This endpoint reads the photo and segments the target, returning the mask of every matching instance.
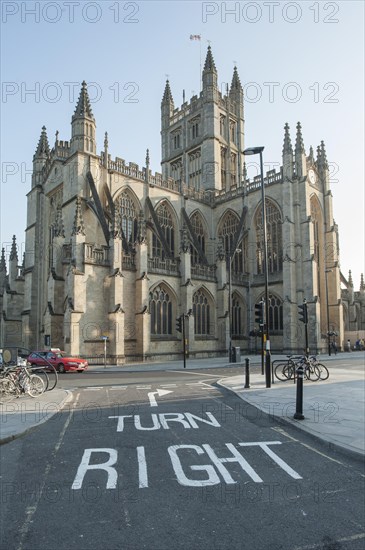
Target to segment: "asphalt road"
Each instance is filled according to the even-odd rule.
[[[213,385],[218,378],[236,373],[237,367],[189,372],[89,373],[61,376],[61,386],[74,388],[72,400],[63,411],[31,433],[1,447],[2,498],[1,547],[8,550],[141,550],[187,549],[308,550],[364,550],[364,476],[359,462],[309,438],[302,432],[282,424],[247,405],[234,395]]]

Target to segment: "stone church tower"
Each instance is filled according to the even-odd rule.
[[[33,160],[32,187],[28,194],[25,264],[20,268],[11,263],[8,277],[4,258],[0,265],[2,288],[2,339],[9,342],[7,331],[11,297],[17,295],[17,305],[11,313],[19,328],[18,338],[24,347],[43,349],[46,335],[53,345],[73,354],[91,358],[102,354],[105,336],[111,363],[179,357],[182,349],[181,336],[176,330],[176,317],[189,312],[186,329],[190,355],[198,356],[226,355],[230,340],[246,352],[252,351],[255,344],[249,333],[254,327],[254,306],[264,295],[262,206],[260,176],[248,180],[244,156],[245,140],[243,91],[236,67],[233,72],[231,85],[223,96],[218,87],[218,75],[212,52],[209,46],[202,75],[202,92],[175,108],[170,82],[166,82],[161,104],[162,173],[151,173],[148,149],[144,168],[118,157],[112,161],[106,132],[102,152],[97,154],[96,123],[84,81],[71,123],[71,141],[60,141],[57,134],[51,149],[44,126]],[[301,124],[297,123],[294,147],[289,126],[285,123],[281,169],[265,174],[266,211],[268,232],[269,304],[272,351],[298,352],[304,349],[304,331],[298,319],[298,306],[305,298],[308,302],[310,348],[312,352],[326,349],[326,333],[329,325],[343,336],[338,237],[338,229],[333,217],[328,165],[324,142],[306,155]]]

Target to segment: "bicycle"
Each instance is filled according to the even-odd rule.
[[[326,368],[323,364],[323,372],[321,369],[318,365],[317,359],[313,356],[308,358],[305,356],[288,356],[288,361],[285,363],[280,363],[276,366],[275,371],[275,375],[279,380],[284,381],[295,379],[297,368],[304,365],[304,377],[308,380],[314,381],[318,381],[321,377],[321,371],[325,376],[325,370],[328,372]]]
[[[5,400],[20,396],[21,394],[26,393],[32,397],[36,397],[44,393],[45,389],[45,384],[42,378],[35,374],[31,374],[27,367],[10,366],[4,368],[2,373],[0,393],[2,400]]]

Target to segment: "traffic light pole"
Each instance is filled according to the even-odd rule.
[[[183,347],[183,367],[186,368],[186,346],[185,327],[185,315],[182,315],[181,320],[182,318],[182,329]]]

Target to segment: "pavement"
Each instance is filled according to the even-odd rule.
[[[323,356],[319,359],[326,364],[330,371],[329,380],[316,382],[304,381],[303,396],[303,411],[304,419],[300,420],[293,419],[296,408],[296,386],[292,381],[285,382],[275,381],[270,388],[266,388],[265,378],[261,373],[259,356],[250,357],[250,388],[245,388],[245,362],[242,358],[242,374],[224,377],[219,380],[219,385],[234,393],[241,399],[253,406],[263,414],[267,414],[281,422],[293,425],[314,437],[361,457],[365,457],[365,418],[364,397],[365,393],[364,376],[365,369],[352,367],[350,357],[345,354],[339,356]],[[57,388],[35,399],[25,396],[11,402],[0,404],[0,444],[4,444],[34,429],[60,411],[72,398],[72,392]],[[89,371],[94,373],[113,372],[139,372],[163,370],[184,370],[182,361],[135,364],[121,366],[90,366]],[[191,371],[207,368],[230,368],[238,364],[227,364],[227,357],[188,360],[186,370]],[[335,358],[345,365],[331,369],[331,363]],[[286,356],[276,356],[272,359],[286,358]]]

